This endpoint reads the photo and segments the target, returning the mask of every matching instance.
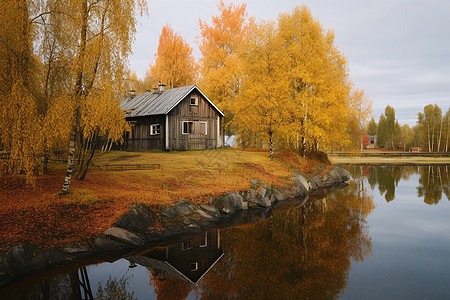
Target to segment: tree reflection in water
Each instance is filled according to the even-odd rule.
[[[346,287],[352,261],[363,261],[371,252],[372,245],[368,233],[366,218],[374,208],[372,190],[377,187],[388,202],[394,200],[397,184],[413,175],[419,177],[417,193],[428,204],[438,204],[444,195],[449,199],[450,166],[402,167],[358,167],[348,168],[353,177],[349,187],[334,192],[323,198],[309,199],[303,206],[277,211],[269,218],[258,223],[211,231],[174,244],[151,248],[145,253],[125,258],[134,266],[138,264],[149,269],[150,274],[146,286],[156,293],[157,299],[185,299],[192,296],[204,299],[336,299]],[[40,278],[39,284],[22,292],[21,299],[92,299],[92,294],[86,269],[82,268],[48,279]],[[134,294],[127,291],[129,277],[110,279],[100,285],[94,297],[101,299],[134,299]]]
[[[424,202],[428,204],[438,204],[442,198],[443,192],[450,201],[449,192],[450,176],[450,170],[449,166],[429,166],[420,168],[420,174],[419,185],[417,189],[418,196],[424,198]]]
[[[109,277],[106,283],[99,282],[95,296],[92,290],[90,281],[86,267],[75,268],[71,271],[66,273],[42,278],[38,284],[27,284],[25,289],[20,287],[11,290],[7,293],[0,295],[1,299],[22,299],[27,300],[50,299],[59,299],[88,300],[92,299],[100,300],[104,299],[113,300],[132,300],[137,299],[134,295],[133,291],[127,291],[129,277],[125,276],[118,278]]]
[[[356,166],[347,167],[354,178],[366,177],[373,190],[378,184],[378,189],[381,195],[384,195],[386,201],[389,202],[395,199],[395,191],[400,180],[408,180],[411,175],[416,174],[420,175],[417,191],[418,197],[423,198],[425,203],[430,205],[437,204],[442,200],[443,194],[450,200],[450,166],[446,165],[412,166],[397,166],[393,165],[389,166],[374,166],[370,167]]]
[[[202,299],[227,299],[231,298],[248,299],[335,299],[347,285],[347,276],[352,261],[361,261],[371,253],[371,244],[365,218],[374,209],[373,198],[359,181],[351,183],[353,187],[338,191],[322,199],[307,202],[303,207],[294,208],[276,213],[269,219],[256,224],[246,225],[224,230],[222,246],[226,255],[200,283]]]

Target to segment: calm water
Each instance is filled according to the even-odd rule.
[[[171,245],[151,249],[141,254],[123,258],[114,262],[73,268],[56,275],[41,274],[13,288],[0,290],[0,299],[89,299],[93,298],[105,299],[450,299],[450,166],[434,166],[430,167],[354,167],[350,169],[353,179],[349,186],[322,198],[309,199],[301,208],[296,201],[283,204],[284,208],[274,211],[270,218],[251,224],[211,231]]]

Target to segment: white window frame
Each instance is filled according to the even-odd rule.
[[[159,135],[161,133],[160,124],[151,124],[150,127],[150,135]]]
[[[191,240],[186,240],[182,242],[182,251],[184,251],[188,250],[193,249],[193,245],[191,244],[194,242],[190,239]]]
[[[190,105],[193,106],[198,106],[198,97],[196,96],[191,96],[190,99]],[[194,103],[191,101],[194,100]]]
[[[198,269],[198,262],[193,262],[195,263],[191,263],[190,266],[190,271],[193,272],[197,271]]]
[[[194,121],[182,121],[182,134],[184,135],[193,134],[194,132]],[[185,126],[184,124],[186,123],[191,123],[192,125],[192,131],[190,132],[185,132]]]
[[[208,125],[207,121],[201,121],[198,123],[203,124],[201,123],[205,124],[205,131],[204,133],[200,132],[200,134],[204,134],[206,137],[208,134]],[[201,126],[200,127],[201,129]]]
[[[203,238],[200,242],[200,245],[198,246],[203,247],[207,247],[207,231],[204,236],[204,240]]]

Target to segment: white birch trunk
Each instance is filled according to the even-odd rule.
[[[74,161],[75,149],[75,136],[71,134],[71,137],[69,145],[69,149],[68,164],[67,171],[65,179],[62,190],[62,194],[68,194],[69,192],[70,184],[73,174]]]

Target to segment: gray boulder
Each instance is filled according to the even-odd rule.
[[[115,227],[111,227],[104,231],[103,234],[104,235],[109,238],[126,244],[130,244],[136,246],[141,246],[145,244],[145,240],[143,236],[141,236],[138,234],[134,233],[122,228]]]
[[[202,204],[201,203],[200,208],[207,213],[212,216],[216,219],[219,219],[221,216],[219,209],[214,206],[204,205],[206,204]]]
[[[229,192],[223,196],[217,198],[212,201],[214,206],[218,208],[221,213],[229,214],[242,210],[248,209],[248,203],[245,202],[243,197],[238,192],[234,191],[230,192]]]
[[[322,180],[317,176],[313,176],[311,179],[310,183],[314,183],[315,187],[316,185],[315,189],[317,189],[321,187],[323,182],[323,180]]]
[[[132,208],[125,214],[119,217],[118,221],[112,226],[123,228],[133,232],[143,233],[147,232],[149,227],[153,227],[157,218],[156,214],[149,209],[146,205],[140,204],[134,204]]]
[[[213,216],[202,210],[198,209],[194,212],[200,216],[200,218],[201,218],[207,221],[211,221],[211,222],[216,220],[217,219]]]
[[[162,208],[161,211],[161,215],[162,215],[167,218],[177,218],[193,214],[197,208],[195,205],[186,202],[181,200],[178,200],[174,206],[166,207]]]
[[[266,188],[261,188],[257,194],[255,198],[255,202],[258,206],[265,207],[267,207],[266,208],[271,206],[270,193]]]
[[[309,192],[310,188],[310,185],[307,180],[302,174],[296,176],[291,178],[297,188],[299,188],[303,189],[303,193],[305,194]]]
[[[109,252],[110,251],[116,251],[126,249],[131,249],[136,247],[133,245],[114,240],[113,240],[103,237],[99,236],[101,237],[97,237],[94,241],[94,247],[100,250]]]
[[[90,251],[89,250],[89,249],[86,245],[73,243],[71,244],[65,245],[62,250],[63,252],[71,254],[86,252]]]
[[[306,192],[304,188],[300,187],[296,187],[292,192],[292,196],[295,197],[302,197],[308,194],[308,192]]]
[[[290,196],[290,192],[289,188],[279,187],[272,187],[273,197],[277,202],[287,200]]]
[[[337,174],[341,177],[342,181],[347,181],[351,179],[351,174],[346,170],[340,167],[334,167],[333,170],[335,170]]]

